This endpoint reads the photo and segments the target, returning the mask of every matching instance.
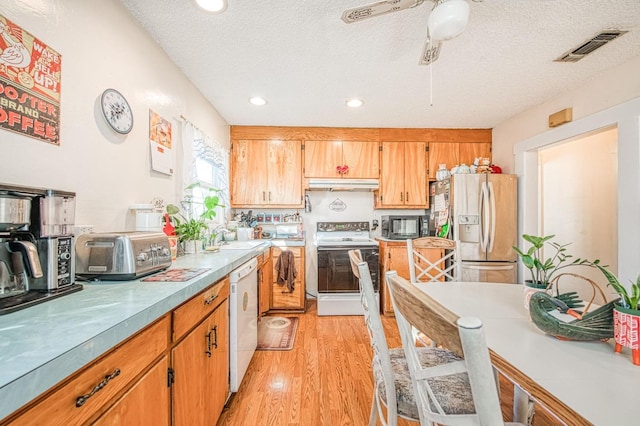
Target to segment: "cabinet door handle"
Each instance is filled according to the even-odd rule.
[[[409,194],[410,193],[406,192],[406,201],[408,204],[409,200]]]
[[[401,202],[404,202],[404,194],[405,193],[401,192]]]
[[[210,304],[216,299],[219,297],[219,294],[215,294],[209,297],[205,300],[205,305],[209,305]]]
[[[262,194],[263,196],[263,201],[266,201],[266,193],[264,190]]]
[[[268,194],[269,194],[268,199],[269,203],[271,200],[271,191],[269,191]]]
[[[217,325],[216,325],[210,330],[212,330],[214,334],[214,338],[213,345],[214,349],[216,349],[218,348],[218,344],[217,339],[218,341],[217,329]]]
[[[76,399],[76,407],[82,407],[89,398],[106,386],[109,382],[111,380],[118,376],[122,371],[119,369],[115,369],[114,372],[109,375],[106,375],[103,380],[96,385],[91,391],[90,393],[81,396]]]
[[[207,349],[205,352],[208,358],[212,356],[211,347],[212,349],[211,333],[211,329],[206,335],[207,345]]]

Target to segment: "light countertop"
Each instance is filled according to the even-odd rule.
[[[210,270],[186,282],[160,282],[120,281],[83,282],[84,288],[80,291],[15,312],[0,316],[0,402],[0,420],[37,396],[142,329],[247,261],[270,247],[273,243],[268,240],[256,240],[252,247],[237,249],[228,248],[214,253],[205,253],[183,256],[174,261],[169,269],[188,268],[209,268]],[[304,240],[295,243],[304,245]]]
[[[557,406],[556,401],[560,401],[594,425],[619,425],[632,424],[637,416],[637,409],[633,403],[640,378],[640,367],[632,365],[629,348],[624,348],[621,354],[614,353],[614,341],[600,342],[563,341],[545,334],[534,325],[523,305],[522,285],[457,282],[444,285],[418,284],[420,288],[437,303],[457,316],[474,316],[483,320],[487,346],[503,360],[517,370],[525,385],[540,395],[545,400],[540,402],[554,410]]]

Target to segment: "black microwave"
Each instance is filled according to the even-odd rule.
[[[429,224],[428,215],[390,215],[381,217],[381,237],[394,240],[411,239],[418,238],[429,235]]]

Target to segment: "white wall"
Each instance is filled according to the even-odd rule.
[[[134,214],[127,208],[132,204],[149,202],[156,196],[173,203],[180,198],[182,189],[181,168],[172,177],[151,171],[148,137],[149,108],[171,122],[177,165],[181,157],[180,124],[179,117],[183,115],[219,143],[229,147],[229,126],[155,43],[116,0],[4,0],[0,11],[5,17],[21,26],[62,55],[62,76],[60,146],[56,146],[0,129],[0,149],[1,155],[0,182],[70,191],[77,193],[76,224],[92,224],[96,232],[134,229]],[[111,131],[103,120],[99,107],[100,94],[107,88],[115,88],[127,97],[134,113],[134,128],[130,134],[122,136]]]
[[[618,276],[624,284],[638,276],[640,269],[638,260],[640,250],[640,145],[640,57],[607,71],[578,88],[569,90],[538,106],[522,113],[496,126],[493,130],[493,158],[495,163],[501,165],[506,172],[514,172],[519,175],[519,233],[541,234],[538,171],[538,149],[583,135],[588,135],[606,128],[618,128],[618,185],[617,189],[618,211]],[[552,129],[548,129],[548,115],[569,107],[573,108],[573,121]]]
[[[548,116],[565,108],[573,108],[573,120],[575,121],[636,98],[640,96],[640,55],[630,61],[603,73],[582,86],[560,94],[544,103],[536,107],[519,114],[494,127],[492,134],[493,142],[492,156],[494,163],[500,165],[505,173],[513,173],[515,169],[514,144],[552,130],[548,126]]]
[[[617,229],[617,174],[617,129],[613,128],[585,137],[543,148],[539,151],[542,215],[541,219],[542,235],[555,235],[554,241],[560,244],[569,244],[567,250],[574,258],[599,259],[617,273],[618,240]],[[592,297],[592,289],[586,281],[565,276],[559,284],[562,291],[577,291],[587,298]],[[584,267],[565,271],[579,274],[597,282],[602,280],[602,275],[597,269]],[[595,303],[604,302],[599,297]],[[552,255],[545,251],[546,258]]]

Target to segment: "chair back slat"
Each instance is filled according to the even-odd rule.
[[[453,281],[460,281],[461,269],[459,251],[457,242],[449,239],[436,237],[425,237],[414,240],[407,239],[407,250],[410,275],[410,282],[416,282]],[[433,256],[425,256],[425,250],[429,250],[428,254],[440,253],[437,257]]]
[[[438,344],[462,356],[462,347],[455,323],[458,317],[449,311],[444,309],[438,304],[433,302],[431,298],[409,281],[397,275],[394,271],[389,271],[386,276],[387,284],[391,293],[394,306],[394,312],[397,308],[405,319],[421,332],[430,337],[438,338]]]

